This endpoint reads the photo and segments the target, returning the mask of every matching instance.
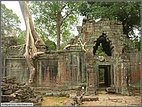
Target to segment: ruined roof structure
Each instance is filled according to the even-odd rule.
[[[81,86],[86,86],[88,94],[94,94],[100,86],[100,76],[99,72],[104,70],[103,79],[103,85],[108,87],[116,93],[126,94],[130,94],[129,89],[129,84],[137,82],[140,80],[140,53],[135,47],[133,43],[123,34],[123,30],[122,23],[119,21],[106,19],[102,19],[97,22],[91,19],[83,19],[82,26],[77,26],[79,34],[75,39],[71,39],[70,45],[66,49],[59,51],[49,51],[44,48],[40,47],[38,49],[46,51],[44,55],[41,55],[36,58],[34,63],[36,67],[36,74],[34,78],[34,82],[33,87],[38,90],[39,89],[62,90],[66,90],[75,89]],[[19,81],[23,82],[27,82],[29,77],[29,71],[27,65],[23,56],[25,46],[19,47],[11,47],[6,51],[2,51],[2,75],[5,76],[15,75]],[[97,50],[101,43],[103,50],[106,54],[106,56],[100,56],[96,54]],[[84,49],[80,42],[77,42],[80,40],[84,45]]]

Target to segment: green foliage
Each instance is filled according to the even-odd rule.
[[[17,38],[17,43],[18,45],[25,44],[25,39],[26,31],[24,30],[25,31],[21,31]]]
[[[73,29],[74,31],[74,26],[72,25],[76,25],[78,22],[77,17],[78,13],[78,7],[80,3],[81,2],[75,2],[71,1],[69,2],[63,1],[65,2],[59,1],[32,1],[28,3],[30,10],[31,14],[35,17],[34,23],[37,31],[40,35],[44,36],[45,39],[49,39],[49,37],[53,39],[51,40],[57,41],[57,16],[59,11],[61,12],[60,21],[61,28],[60,26],[61,41],[65,44],[67,44],[68,39],[74,36],[71,32]]]
[[[134,28],[136,28],[140,30],[140,2],[129,2],[131,1],[127,2],[95,2],[89,1],[91,2],[86,2],[82,3],[79,9],[80,9],[81,14],[86,16],[88,16],[86,17],[91,16],[95,19],[102,18],[108,18],[112,20],[117,20],[121,21],[123,25],[123,30],[125,35],[126,34],[129,38],[129,34],[130,35],[134,33]]]
[[[88,18],[89,14],[91,14],[92,10],[93,9],[89,7],[91,6],[86,2],[84,2],[79,6],[79,10],[83,16],[87,16]]]
[[[141,49],[141,37],[135,37],[134,40],[132,40],[135,44],[135,46],[138,50],[139,52]]]
[[[131,41],[130,40],[131,44],[129,43],[125,43],[123,44],[124,48],[125,49],[129,49],[134,48],[138,49],[139,52],[141,49],[141,37],[136,37],[138,36],[134,37]]]
[[[107,56],[107,55],[103,50],[102,44],[101,42],[99,47],[98,45],[98,49],[96,51],[96,55],[101,56]]]
[[[60,46],[61,51],[65,46],[64,43],[61,43]]]
[[[49,50],[56,50],[56,46],[55,42],[54,42],[50,40],[46,40],[44,41],[47,46],[49,46]]]
[[[14,13],[13,12],[11,9],[5,8],[7,7],[3,4],[1,4],[1,28],[2,26],[1,30],[2,38],[10,36],[13,36],[18,45],[26,43],[25,42],[25,35],[26,31],[22,31],[20,28],[20,23],[21,23],[18,16]]]
[[[48,39],[49,38],[44,35],[41,35],[41,38],[48,47],[49,45],[49,50],[56,50],[56,46],[55,42],[52,41]]]
[[[135,46],[140,52],[141,48],[141,41],[136,41],[135,44]]]
[[[51,41],[48,37],[46,33],[41,29],[34,28],[36,29],[36,30],[39,34],[41,38],[48,47],[49,45],[49,50],[56,50],[56,46],[55,42]]]
[[[1,4],[1,31],[2,37],[11,36],[15,36],[19,35],[21,31],[20,27],[19,27],[21,22],[20,21],[18,16],[14,13],[13,12],[11,9],[5,8],[7,7],[3,4]]]
[[[123,43],[124,48],[126,49],[130,49],[131,47],[135,47],[131,44],[126,42],[127,43]]]
[[[104,69],[99,69],[99,82],[103,82],[104,78]]]

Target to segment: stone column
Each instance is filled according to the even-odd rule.
[[[128,75],[127,71],[128,73],[129,62],[126,60],[125,60],[120,64],[122,65],[121,68],[121,80],[122,78],[121,83],[121,87],[122,85],[121,89],[121,93],[124,94],[129,95],[128,89],[127,78],[128,80],[128,76],[127,73]]]
[[[86,53],[85,60],[86,58],[85,62],[86,60],[86,66],[87,80],[87,93],[88,95],[93,94],[95,94],[96,90],[95,83],[95,77],[94,64],[94,58],[91,52],[87,52],[89,53]]]

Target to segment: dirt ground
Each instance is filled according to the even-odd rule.
[[[62,97],[44,97],[42,103],[41,107],[42,106],[64,106],[64,102],[68,100],[70,98]]]
[[[126,96],[118,94],[99,94],[95,96],[99,98],[99,100],[97,101],[84,101],[81,106],[140,106],[141,104],[141,97],[139,96]]]
[[[141,104],[141,96],[129,96],[117,94],[111,94],[104,93],[100,94],[94,96],[99,98],[99,100],[97,101],[87,101],[81,102],[83,103],[79,106],[140,106]],[[44,97],[42,103],[41,107],[42,106],[64,106],[64,102],[68,100],[70,98],[62,97]],[[95,97],[93,96],[86,96],[89,97]]]

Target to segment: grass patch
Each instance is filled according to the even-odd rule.
[[[42,106],[64,106],[64,102],[68,100],[70,98],[62,97],[57,97],[51,96],[53,97],[44,97],[42,102]]]

